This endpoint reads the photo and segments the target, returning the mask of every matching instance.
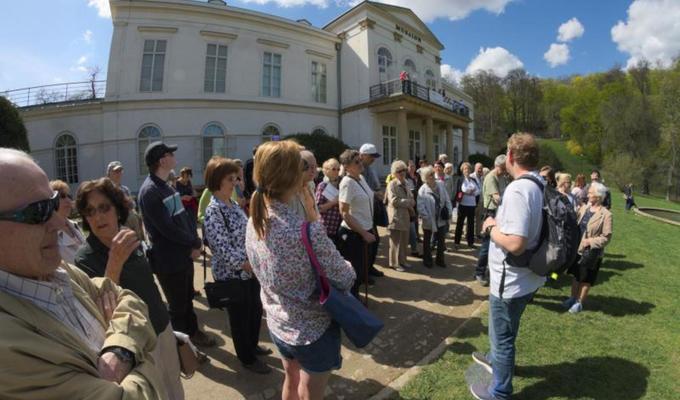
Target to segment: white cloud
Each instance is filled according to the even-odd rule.
[[[619,50],[630,55],[627,65],[628,68],[636,65],[638,61],[645,59],[654,64],[659,64],[664,67],[670,66],[674,58],[680,55],[680,8],[680,2],[676,0],[635,0],[629,7],[627,21],[619,21],[611,30],[612,39],[617,45]]]
[[[109,0],[87,0],[88,2],[88,7],[93,7],[97,9],[98,11],[98,15],[101,17],[105,18],[109,18],[111,17],[111,13],[109,4]]]
[[[552,43],[548,51],[544,54],[544,58],[550,65],[553,69],[557,66],[566,64],[570,57],[570,51],[568,45],[563,43],[562,44]]]
[[[472,60],[466,69],[466,74],[474,73],[481,70],[488,71],[492,71],[500,77],[505,77],[511,70],[524,67],[520,59],[502,47],[495,47],[493,48],[480,48],[479,54]]]
[[[93,37],[93,32],[89,29],[84,32],[82,37],[85,42],[89,44],[92,43]]]
[[[446,18],[452,20],[458,20],[466,18],[469,14],[477,10],[484,10],[498,15],[502,13],[507,5],[514,0],[420,0],[416,1],[410,0],[376,0],[379,2],[409,8],[425,22],[431,22],[438,18]],[[350,4],[355,5],[361,2],[361,0],[353,0]]]
[[[448,64],[441,64],[440,70],[441,76],[449,81],[458,85],[460,82],[464,74],[464,72],[455,68]]]
[[[88,62],[88,57],[85,55],[82,56],[77,59],[76,64],[76,65],[71,67],[69,71],[76,72],[87,72],[88,70],[86,66],[84,65]]]
[[[574,39],[581,37],[584,33],[585,30],[583,26],[577,18],[572,18],[566,22],[561,25],[558,29],[558,41],[563,42],[568,42]]]

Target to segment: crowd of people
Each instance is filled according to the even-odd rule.
[[[490,289],[490,353],[475,353],[472,358],[494,374],[490,387],[470,387],[476,399],[506,399],[511,395],[516,335],[523,310],[546,279],[519,265],[506,265],[506,258],[535,248],[540,241],[544,191],[524,176],[531,176],[558,190],[577,215],[580,232],[579,257],[567,270],[573,277],[571,296],[562,303],[572,314],[582,311],[612,234],[611,195],[595,170],[588,185],[579,173],[573,186],[571,175],[546,166],[538,169],[538,145],[531,134],[515,134],[509,139],[507,154],[496,156],[492,170],[465,162],[455,167],[444,153],[432,164],[424,160],[394,160],[383,186],[374,162],[382,156],[370,142],[324,161],[319,169],[314,154],[293,141],[271,141],[257,147],[247,162],[214,155],[204,168],[205,189],[199,196],[192,182],[193,170],[183,167],[175,178],[175,146],[156,141],[148,146],[144,155],[149,171],[135,198],[122,181],[123,163],[110,161],[104,177],[81,183],[74,197],[64,181],[50,181],[27,153],[0,148],[1,183],[7,189],[0,202],[0,233],[9,240],[0,243],[0,316],[4,326],[0,356],[19,368],[0,377],[0,398],[74,398],[83,387],[69,384],[76,378],[90,386],[94,398],[143,398],[184,399],[177,343],[183,333],[200,349],[217,345],[214,337],[202,331],[194,309],[194,261],[209,254],[213,281],[237,284],[241,302],[225,307],[237,358],[245,369],[256,374],[269,374],[273,369],[258,357],[273,352],[259,344],[263,314],[273,344],[282,358],[285,375],[283,399],[322,399],[330,373],[342,366],[340,327],[318,303],[316,278],[301,238],[301,226],[309,222],[311,246],[332,285],[359,298],[385,273],[374,266],[380,243],[379,226],[388,230],[388,267],[402,273],[415,272],[418,266],[447,268],[445,253],[459,252],[464,231],[468,251],[479,251],[473,279]],[[30,380],[38,371],[44,382]],[[446,248],[451,234],[454,246]],[[200,362],[208,358],[198,351]]]

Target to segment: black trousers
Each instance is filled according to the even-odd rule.
[[[474,235],[475,213],[476,206],[464,206],[459,204],[458,209],[457,220],[455,232],[455,244],[460,244],[464,222],[467,220],[466,234],[467,240],[468,245],[472,246],[474,243]]]
[[[238,359],[245,364],[250,364],[256,361],[255,350],[259,342],[262,315],[263,311],[262,304],[260,298],[260,284],[255,278],[243,281],[245,296],[245,303],[226,306],[231,330],[232,338]]]
[[[377,243],[377,241],[372,244],[366,243],[358,233],[351,231],[345,231],[342,235],[346,234],[347,236],[341,248],[341,254],[346,260],[350,262],[355,271],[357,277],[351,290],[352,294],[358,298],[360,285],[364,283],[367,273],[366,268],[371,266],[372,264],[371,260],[374,260],[373,251],[371,246]]]
[[[431,247],[432,249],[431,241],[436,241],[436,259],[435,261],[437,265],[444,265],[445,236],[448,230],[447,225],[437,228],[437,231],[423,230],[424,235],[423,238],[423,264],[427,266],[432,266],[432,260]]]
[[[173,330],[179,331],[191,336],[195,334],[198,329],[197,318],[193,308],[193,263],[190,263],[184,271],[169,274],[163,273],[156,273],[157,277],[168,303],[168,309]]]

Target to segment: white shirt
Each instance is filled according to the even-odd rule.
[[[362,175],[358,181],[349,176],[345,176],[341,181],[339,187],[339,202],[346,203],[350,205],[349,213],[358,223],[364,230],[370,230],[373,226],[373,200],[374,194]],[[344,220],[341,225],[349,230],[350,228]]]
[[[506,189],[497,212],[496,223],[497,227],[504,234],[521,236],[528,239],[527,249],[534,249],[539,242],[542,219],[543,193],[535,183],[527,179],[515,179]],[[506,272],[503,295],[503,299],[521,297],[533,292],[545,284],[545,278],[534,273],[527,268],[512,267],[505,263]],[[498,297],[504,262],[508,251],[503,249],[492,240],[490,244],[489,255],[490,287],[491,294]],[[530,173],[541,179],[536,171]]]
[[[70,264],[74,264],[75,255],[80,247],[85,243],[85,239],[77,225],[73,222],[69,220],[66,220],[66,225],[63,229],[69,230],[73,235],[73,237],[62,230],[58,230],[58,242],[60,254],[63,260]]]
[[[463,193],[463,197],[459,204],[465,206],[476,207],[476,198],[480,193],[480,186],[472,175],[468,178],[462,178],[464,179],[461,186],[461,190]]]

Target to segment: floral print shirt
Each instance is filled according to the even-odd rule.
[[[269,225],[266,237],[259,240],[252,223],[252,218],[248,223],[246,237],[246,251],[254,272],[261,285],[261,298],[267,317],[268,328],[277,338],[290,345],[308,345],[318,340],[330,325],[331,319],[329,315],[320,305],[315,275],[302,241],[301,230],[304,220],[286,204],[275,201],[268,206]],[[347,291],[351,288],[356,276],[351,264],[343,259],[326,233],[326,228],[319,222],[312,222],[310,228],[310,239],[314,251],[331,284],[339,290]]]
[[[211,263],[213,278],[217,280],[238,279],[251,279],[252,275],[241,268],[248,259],[244,246],[247,220],[245,213],[233,200],[229,200],[230,206],[213,196],[206,210],[204,222],[206,238],[212,254]]]

